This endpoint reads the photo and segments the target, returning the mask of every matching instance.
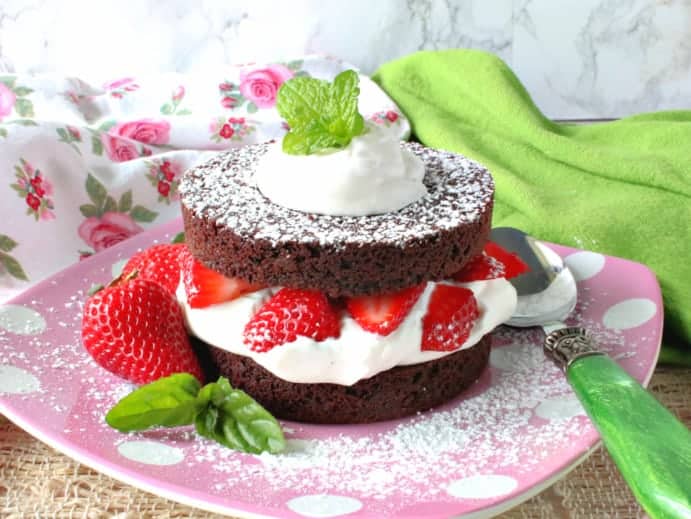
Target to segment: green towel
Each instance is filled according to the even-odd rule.
[[[410,120],[414,136],[425,145],[462,153],[484,164],[494,176],[496,187],[493,226],[515,226],[541,239],[578,248],[630,259],[645,264],[655,272],[662,288],[665,308],[665,334],[662,361],[691,365],[691,111],[672,111],[643,114],[612,122],[585,125],[561,124],[550,121],[540,112],[519,80],[504,62],[492,54],[472,49],[416,53],[383,65],[374,76],[375,81],[389,94]]]

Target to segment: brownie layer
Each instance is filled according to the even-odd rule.
[[[291,383],[275,376],[250,358],[234,354],[209,345],[210,352],[222,376],[228,377],[232,385],[247,392],[278,418],[300,422],[344,424],[366,423],[398,418],[426,410],[446,402],[456,396],[478,379],[488,363],[491,341],[491,336],[487,335],[476,345],[430,362],[393,368],[350,386],[325,383]]]
[[[429,192],[425,197],[395,212],[378,215],[356,217],[321,215],[300,212],[272,203],[255,186],[252,177],[257,162],[267,150],[266,144],[248,146],[219,155],[204,164],[186,172],[180,188],[182,209],[187,244],[195,257],[211,268],[229,277],[237,277],[259,284],[320,290],[333,297],[383,293],[408,287],[425,281],[445,279],[459,270],[474,256],[480,253],[490,231],[494,186],[489,172],[478,164],[460,155],[427,148],[415,143],[404,143],[406,147],[422,158],[426,167],[424,182]]]

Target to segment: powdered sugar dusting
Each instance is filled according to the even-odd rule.
[[[422,159],[426,167],[424,182],[428,192],[423,198],[395,212],[363,217],[319,215],[292,210],[272,203],[255,186],[253,175],[257,163],[268,149],[266,144],[247,146],[219,155],[202,165],[187,172],[180,185],[181,201],[199,217],[207,218],[231,229],[237,235],[252,239],[265,239],[275,243],[279,241],[294,241],[341,247],[352,244],[369,243],[393,244],[402,247],[412,241],[440,233],[466,223],[476,222],[488,208],[493,196],[494,186],[490,173],[477,163],[460,155],[428,148],[416,143],[401,143]]]
[[[159,488],[228,512],[246,511],[260,515],[287,516],[298,497],[331,496],[355,510],[348,517],[395,517],[427,505],[444,517],[473,512],[528,491],[532,486],[560,472],[594,446],[598,436],[586,416],[579,412],[564,376],[542,353],[543,332],[538,329],[518,330],[503,326],[494,331],[492,361],[481,379],[461,397],[435,410],[405,419],[362,426],[321,426],[287,422],[285,429],[289,447],[284,454],[256,456],[234,452],[197,436],[191,426],[122,435],[104,423],[104,414],[134,387],[98,367],[80,345],[81,309],[89,286],[109,280],[111,264],[136,251],[139,241],[116,252],[105,251],[101,264],[98,256],[12,303],[33,307],[47,320],[44,334],[31,336],[0,330],[0,366],[9,366],[30,374],[41,384],[32,386],[33,392],[0,395],[0,408],[8,417],[21,417],[27,428],[39,431],[64,450],[88,457],[96,468],[107,462],[110,472],[121,473],[149,488]],[[638,379],[645,380],[653,370],[661,329],[659,315],[634,329],[608,329],[603,323],[604,312],[619,302],[644,296],[656,299],[654,277],[622,260],[608,259],[599,275],[578,283],[579,301],[567,324],[588,327],[601,347]],[[452,490],[480,475],[501,481],[517,481],[516,489],[478,500]],[[146,465],[121,454],[129,447],[165,444],[163,461],[177,462],[172,465]]]

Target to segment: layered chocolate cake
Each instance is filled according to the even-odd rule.
[[[253,177],[256,166],[267,151],[268,144],[251,145],[219,156],[186,173],[182,187],[182,210],[187,245],[197,259],[221,274],[269,286],[283,286],[319,290],[333,297],[374,294],[398,290],[426,281],[444,279],[458,272],[470,259],[480,253],[490,231],[494,186],[489,172],[476,163],[458,155],[429,149],[415,143],[405,143],[405,147],[422,159],[425,165],[424,185],[428,196],[395,212],[366,216],[335,216],[301,212],[272,203],[256,186]]]
[[[492,213],[494,184],[488,170],[463,156],[400,141],[385,128],[353,122],[350,139],[345,144],[333,136],[334,148],[316,149],[295,120],[288,120],[295,135],[283,142],[251,145],[224,153],[186,172],[179,188],[187,248],[177,293],[191,333],[207,344],[212,358],[233,386],[244,390],[279,418],[320,423],[359,423],[391,419],[424,411],[452,399],[479,378],[488,361],[492,330],[511,316],[516,304],[516,292],[506,280],[511,261],[487,243]]]

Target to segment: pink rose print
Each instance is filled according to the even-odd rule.
[[[109,82],[103,85],[103,88],[110,93],[111,97],[118,99],[122,99],[127,93],[135,91],[139,88],[134,79],[130,77],[126,77]]]
[[[400,115],[397,111],[390,110],[386,111],[381,111],[373,114],[368,118],[376,124],[385,126],[389,127],[399,122]]]
[[[184,99],[186,92],[184,85],[178,85],[171,93],[170,101],[164,103],[160,109],[160,113],[164,115],[189,115],[193,112],[187,108],[181,108],[181,104]]]
[[[181,165],[170,160],[166,159],[164,160],[157,159],[145,162],[148,168],[147,178],[153,187],[155,187],[159,195],[158,201],[168,203],[179,199],[178,191],[179,183],[179,179],[182,173],[182,169]]]
[[[234,131],[230,125],[226,123],[222,126],[220,131],[219,134],[222,138],[226,139],[230,139],[233,135]]]
[[[251,101],[259,108],[270,108],[275,105],[276,95],[281,84],[294,76],[294,72],[286,66],[278,64],[274,64],[265,68],[241,73],[239,90],[245,98]]]
[[[10,115],[12,111],[16,101],[16,94],[9,88],[4,83],[0,82],[0,120],[4,117]]]
[[[185,90],[184,86],[180,85],[173,91],[171,98],[174,101],[181,101],[183,98],[185,94]]]
[[[14,166],[16,182],[10,185],[25,202],[27,206],[27,215],[33,215],[36,221],[41,220],[50,220],[56,218],[53,212],[54,206],[51,197],[53,193],[53,186],[43,175],[40,170],[34,168],[29,162],[20,157],[20,163]]]
[[[238,102],[238,98],[230,96],[226,97],[223,97],[221,101],[221,105],[225,108],[227,109],[231,109],[237,106]]]
[[[81,154],[81,151],[77,144],[82,142],[82,138],[81,133],[78,128],[68,125],[63,128],[60,127],[56,129],[59,138],[58,141],[69,145],[79,154]]]
[[[110,134],[128,138],[134,140],[144,143],[151,144],[166,144],[169,140],[170,124],[164,120],[142,119],[118,124],[109,131]]]
[[[113,212],[106,212],[100,217],[89,217],[79,226],[78,231],[79,236],[90,246],[97,252],[114,245],[144,230],[133,220],[131,216],[125,213]]]
[[[164,181],[159,181],[158,185],[157,186],[157,190],[162,197],[168,197],[170,190],[170,184]]]
[[[27,194],[27,195],[25,200],[28,206],[34,211],[38,211],[40,204],[40,198],[39,198],[35,195],[31,193]]]
[[[220,117],[211,123],[209,128],[211,135],[210,137],[214,142],[219,143],[230,140],[235,141],[242,141],[248,135],[256,130],[256,126],[248,123],[244,117],[237,118],[233,117],[228,118]]]
[[[243,108],[250,114],[256,112],[261,108],[270,108],[275,106],[277,92],[282,83],[293,77],[309,76],[308,72],[302,69],[303,60],[296,60],[285,63],[281,63],[263,66],[259,68],[250,69],[246,64],[244,70],[240,75],[240,84],[226,79],[218,85],[220,104],[224,109],[235,110]]]
[[[86,193],[89,200],[79,206],[79,210],[85,219],[78,228],[78,233],[82,240],[94,250],[79,251],[80,259],[111,246],[143,230],[137,222],[151,223],[159,214],[140,205],[134,203],[132,189],[120,194],[119,199],[110,194],[107,189],[95,176],[88,174],[85,184]]]
[[[386,117],[389,121],[393,123],[394,122],[398,119],[398,115],[396,112],[392,111],[387,111],[386,113]]]
[[[135,144],[127,140],[108,134],[102,134],[101,137],[104,149],[111,160],[115,162],[125,162],[139,157],[139,153]]]

